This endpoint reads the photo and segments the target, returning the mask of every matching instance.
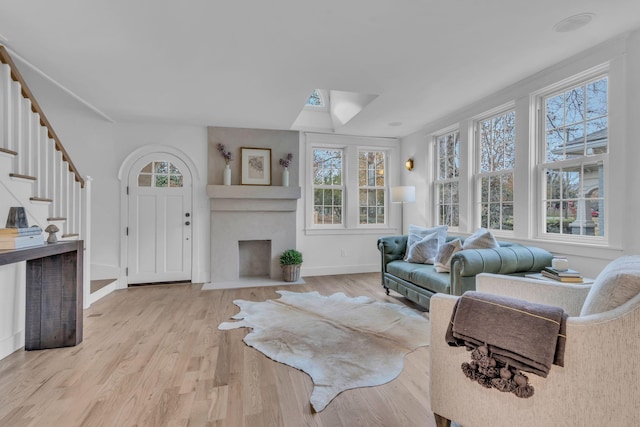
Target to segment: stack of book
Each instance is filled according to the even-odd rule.
[[[563,270],[558,270],[551,267],[544,267],[541,273],[544,277],[556,280],[561,282],[574,283],[582,283],[583,279],[579,272],[571,269]]]
[[[42,229],[38,226],[31,226],[33,227],[21,228],[0,228],[0,250],[8,250],[25,248],[44,244],[44,238]]]

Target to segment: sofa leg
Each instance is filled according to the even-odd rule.
[[[388,287],[384,286],[383,286],[385,290],[386,294],[386,295],[390,295],[390,289]]]
[[[436,421],[436,427],[450,427],[451,425],[451,420],[448,419],[440,415],[434,413],[435,423]]]

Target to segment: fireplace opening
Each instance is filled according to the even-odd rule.
[[[239,259],[239,277],[264,277],[269,278],[271,266],[271,240],[248,240],[248,241],[238,241]]]

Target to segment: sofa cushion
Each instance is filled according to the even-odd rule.
[[[479,228],[470,236],[466,238],[463,244],[463,249],[482,249],[487,248],[491,249],[500,247],[500,245],[495,238],[491,232],[484,228]]]
[[[438,251],[438,232],[435,232],[427,235],[425,237],[408,247],[406,254],[406,261],[412,263],[433,264]]]
[[[604,312],[616,308],[631,299],[640,292],[640,256],[635,255],[621,257],[609,263],[597,277],[592,286],[588,294],[580,314],[582,316]]]
[[[387,266],[387,272],[392,275],[421,287],[429,290],[433,292],[439,292],[450,293],[450,274],[441,274],[436,271],[434,266],[430,265],[411,263],[398,260],[390,262]]]
[[[406,261],[408,261],[408,249],[413,245],[428,235],[433,233],[437,233],[438,239],[438,247],[444,243],[446,239],[447,235],[448,226],[439,226],[428,228],[418,226],[411,224],[409,227],[408,239],[406,248],[407,248],[404,259]]]
[[[440,273],[450,271],[451,259],[454,254],[462,250],[462,244],[460,239],[455,239],[439,247],[437,257],[436,255],[435,267],[436,271]]]

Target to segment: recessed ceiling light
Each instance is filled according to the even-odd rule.
[[[397,126],[401,126],[402,124],[402,122],[396,121],[395,122],[391,122],[387,124],[390,126],[397,127]]]
[[[554,25],[553,30],[557,32],[567,32],[574,31],[586,25],[592,20],[595,15],[592,13],[580,13],[566,18]]]

